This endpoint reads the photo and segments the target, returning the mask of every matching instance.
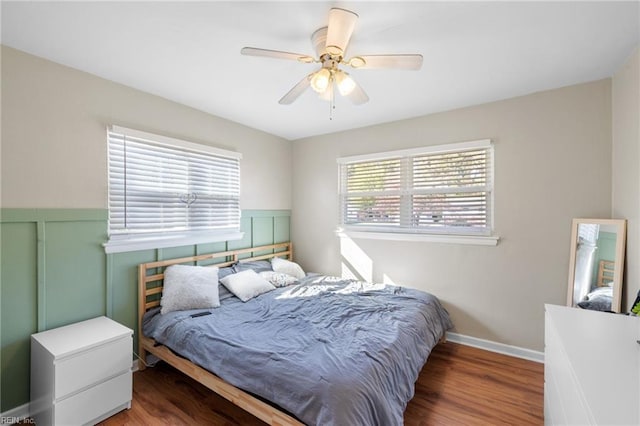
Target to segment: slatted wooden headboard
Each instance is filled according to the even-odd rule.
[[[615,261],[600,260],[599,264],[597,282],[597,287],[607,286],[607,283],[614,281],[615,265]]]
[[[160,305],[160,296],[163,288],[161,283],[164,277],[164,268],[177,264],[195,264],[207,260],[213,260],[212,264],[205,266],[211,266],[224,267],[232,265],[240,260],[246,261],[251,260],[264,260],[276,257],[283,257],[293,260],[293,254],[291,241],[275,244],[255,247],[200,255],[180,258],[157,261],[141,264],[138,268],[139,300],[138,312],[139,320],[139,327],[141,327],[142,317],[147,310]],[[270,252],[266,254],[253,255],[257,253],[266,251]],[[250,256],[240,259],[240,255],[248,254]]]

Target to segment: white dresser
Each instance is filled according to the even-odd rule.
[[[546,425],[640,425],[640,343],[640,318],[555,305],[545,305],[545,375],[544,396]]]
[[[31,335],[31,393],[30,414],[39,426],[60,425],[64,426],[94,424],[124,409],[130,408],[132,396],[132,330],[106,317],[100,317]]]

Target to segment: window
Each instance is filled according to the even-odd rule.
[[[223,239],[234,239],[240,228],[240,154],[207,146],[113,126],[108,130],[109,188],[109,232],[110,240],[106,247],[117,245],[118,241],[150,239],[155,243],[154,247],[181,245],[176,240],[196,236],[202,240],[213,241]],[[158,239],[170,239],[166,244],[157,246]]]
[[[493,169],[493,148],[489,140],[483,140],[376,154],[342,158],[338,160],[340,167],[340,225],[347,230],[378,232],[472,235],[490,235],[492,227]]]

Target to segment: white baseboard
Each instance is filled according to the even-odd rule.
[[[11,424],[15,423],[19,421],[23,421],[30,417],[29,407],[29,403],[27,403],[22,405],[6,411],[7,412],[0,413],[0,424]]]
[[[544,353],[537,351],[487,340],[451,332],[447,332],[446,338],[449,341],[490,351],[528,360],[541,363],[544,363]]]

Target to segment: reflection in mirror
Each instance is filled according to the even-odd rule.
[[[571,246],[567,306],[604,311],[620,312],[621,305],[622,279],[626,233],[626,220],[600,219],[573,219]]]

